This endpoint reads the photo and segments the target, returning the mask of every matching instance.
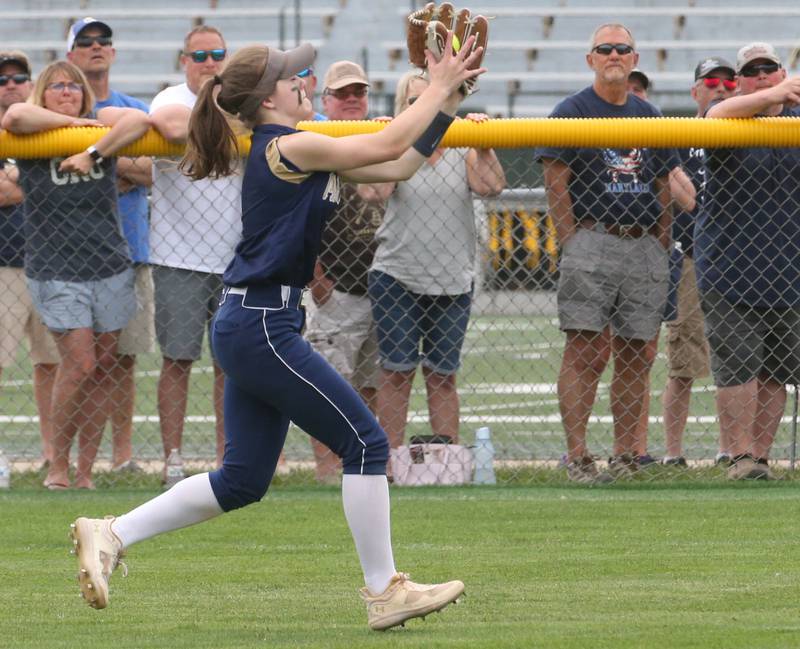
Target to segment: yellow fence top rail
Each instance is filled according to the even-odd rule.
[[[549,119],[545,118],[513,119],[494,119],[481,123],[459,120],[453,123],[442,142],[445,147],[516,148],[543,146],[568,147],[678,147],[734,148],[751,147],[800,147],[800,118],[771,117],[751,119],[642,118]],[[16,135],[0,131],[0,158],[48,158],[80,152],[101,138],[107,129],[94,127],[56,129],[32,135]],[[385,127],[383,122],[362,121],[314,122],[300,122],[299,128],[337,137],[376,132]],[[142,138],[122,151],[124,155],[180,156],[184,148],[166,141],[152,129]],[[249,138],[241,137],[240,147],[243,154],[249,150]]]

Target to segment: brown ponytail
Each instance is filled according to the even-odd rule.
[[[178,168],[195,181],[205,178],[217,178],[234,174],[234,162],[239,156],[238,140],[225,112],[236,116],[244,102],[253,92],[266,67],[268,49],[264,46],[250,46],[241,49],[232,57],[222,74],[206,81],[200,91],[190,118],[186,152]],[[214,93],[219,85],[219,92],[215,100]]]

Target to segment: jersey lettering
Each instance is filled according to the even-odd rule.
[[[50,160],[50,174],[52,182],[56,185],[63,186],[69,184],[77,184],[82,181],[87,182],[104,178],[104,171],[95,163],[86,175],[60,171],[59,167],[61,163],[65,158],[54,158]]]
[[[335,173],[331,172],[325,189],[323,193],[322,199],[333,203],[338,204],[340,200],[341,185],[339,176]]]

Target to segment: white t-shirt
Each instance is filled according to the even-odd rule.
[[[150,243],[150,262],[163,266],[221,274],[226,268],[241,237],[241,174],[219,179],[194,181],[183,175],[177,168],[178,160],[170,158],[158,158],[154,160],[151,212]],[[184,83],[164,89],[153,100],[150,106],[151,115],[164,106],[178,104],[192,108],[198,97]]]

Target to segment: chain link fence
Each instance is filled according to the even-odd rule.
[[[525,148],[498,149],[500,194],[468,148],[449,148],[409,181],[393,186],[345,187],[340,208],[327,228],[317,276],[306,296],[308,340],[351,380],[377,414],[393,445],[391,471],[397,484],[492,481],[502,484],[598,483],[610,478],[661,481],[791,476],[795,461],[797,364],[800,360],[800,148],[686,149],[679,152],[630,147],[551,151]],[[208,344],[208,328],[222,287],[221,274],[237,242],[240,213],[237,180],[188,183],[169,158],[140,158],[100,164],[86,177],[58,172],[61,157],[43,160],[5,160],[1,181],[2,376],[0,446],[13,465],[15,484],[41,484],[49,446],[57,435],[75,436],[72,458],[84,486],[156,485],[167,478],[166,456],[178,448],[183,473],[213,468],[221,457],[220,382]],[[338,482],[336,459],[292,426],[277,478],[312,484]],[[119,319],[128,323],[120,336],[56,340],[48,329],[86,299],[105,310],[107,317],[85,326],[106,330]],[[137,229],[130,216],[131,189],[144,200],[146,230]],[[131,167],[153,164],[156,182],[133,188]],[[98,344],[118,346],[100,371],[90,363]],[[95,204],[118,206],[74,218],[75,208],[96,194]],[[662,210],[675,211],[671,245],[658,225]],[[596,178],[570,176],[570,160],[584,158]],[[732,456],[752,460],[747,477],[733,473],[728,464]],[[65,287],[53,281],[59,268],[76,269],[78,280]],[[658,187],[669,193],[672,179],[671,205],[658,203]],[[126,259],[133,250],[133,270],[117,258],[123,242]],[[82,386],[69,392],[68,369]]]

